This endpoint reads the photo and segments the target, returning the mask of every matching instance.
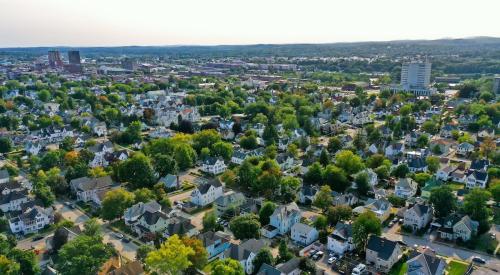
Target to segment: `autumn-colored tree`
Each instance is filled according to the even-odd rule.
[[[166,242],[162,243],[159,249],[150,252],[146,258],[146,263],[151,270],[159,274],[164,274],[175,275],[182,274],[182,272],[194,264],[188,258],[196,253],[191,247],[185,245],[179,237],[178,235],[172,235]]]

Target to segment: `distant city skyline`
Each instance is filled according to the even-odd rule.
[[[427,0],[415,1],[387,0],[372,1],[360,0],[311,0],[307,1],[289,0],[257,0],[249,1],[227,0],[146,0],[142,1],[124,0],[26,0],[20,1],[0,0],[0,47],[65,46],[83,47],[87,46],[210,45],[321,43],[426,39],[455,38],[482,36],[500,37],[500,20],[498,16],[500,1],[481,0],[471,1],[440,0],[436,1]]]

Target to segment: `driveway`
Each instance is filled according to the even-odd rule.
[[[121,255],[130,260],[134,260],[136,257],[136,252],[138,248],[136,244],[131,241],[127,243],[126,243],[114,236],[113,231],[107,228],[106,228],[104,229],[103,230],[103,242],[106,243],[112,243],[114,247]]]

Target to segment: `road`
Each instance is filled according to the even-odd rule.
[[[114,236],[113,231],[108,228],[106,223],[99,219],[98,221],[101,225],[103,236],[103,243],[112,243],[115,248],[121,255],[130,260],[134,260],[136,256],[136,251],[138,247],[134,242],[125,243],[119,239]],[[85,213],[76,208],[72,209],[62,203],[58,201],[54,203],[57,211],[62,214],[63,218],[74,222],[75,225],[82,224],[86,221],[90,219]],[[33,241],[32,238],[23,239],[18,242],[17,247],[21,249],[29,249],[33,248],[41,251],[45,250],[45,239],[53,235],[53,233],[49,233],[42,239],[37,241]]]
[[[404,241],[408,246],[413,247],[415,244],[419,246],[428,246],[436,251],[437,254],[448,257],[451,257],[465,261],[470,262],[474,256],[479,256],[485,259],[487,263],[483,266],[491,269],[500,270],[500,260],[494,257],[476,253],[477,252],[462,249],[458,247],[443,244],[435,242],[429,238],[423,238],[410,235],[400,235],[395,232],[397,227],[395,226],[388,230],[383,230],[385,231],[382,235],[387,238],[394,241]]]

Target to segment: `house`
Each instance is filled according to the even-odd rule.
[[[240,213],[240,207],[247,201],[243,193],[231,191],[221,196],[215,200],[216,214],[220,217],[222,216],[231,217]]]
[[[239,262],[242,266],[246,273],[247,274],[252,274],[254,271],[253,261],[255,257],[262,248],[267,247],[266,243],[262,240],[250,239],[245,241],[240,244],[235,244],[231,243],[230,248],[226,250],[223,254],[222,258],[230,258]]]
[[[444,275],[446,267],[446,261],[436,256],[434,252],[427,250],[420,252],[413,250],[410,254],[409,258],[406,262],[408,267],[407,272],[408,275]]]
[[[465,156],[466,156],[474,151],[475,148],[474,145],[471,144],[467,142],[462,142],[464,143],[460,143],[457,147],[457,154],[459,154]]]
[[[401,198],[405,198],[406,199],[415,196],[416,193],[418,188],[418,183],[412,179],[410,178],[400,178],[395,187],[395,195]]]
[[[301,213],[297,205],[293,202],[286,205],[281,205],[276,208],[273,213],[270,217],[270,224],[262,228],[263,235],[269,238],[272,238],[279,234],[280,235],[284,235],[288,233],[293,225],[299,222],[301,217]]]
[[[105,123],[103,122],[97,122],[91,126],[92,133],[100,137],[107,135],[107,128]]]
[[[458,169],[453,172],[452,172],[451,176],[451,180],[455,182],[461,183],[465,183],[467,178],[465,171]]]
[[[318,239],[319,233],[315,228],[305,224],[298,222],[293,225],[291,229],[291,239],[295,242],[303,246],[307,246],[312,243]]]
[[[226,250],[230,248],[231,242],[230,244],[231,237],[230,235],[221,231],[214,232],[212,231],[208,231],[197,236],[197,238],[200,239],[208,254],[209,261],[218,257],[221,257]]]
[[[486,185],[488,181],[488,173],[484,171],[480,170],[481,171],[473,170],[471,171],[470,171],[466,178],[466,187],[471,189],[474,188],[478,187],[483,189],[486,188]]]
[[[300,263],[300,258],[295,257],[284,263],[279,264],[274,267],[266,263],[263,264],[257,273],[257,275],[299,275],[301,274]]]
[[[76,196],[78,201],[88,202],[91,201],[97,204],[101,204],[99,203],[103,194],[108,191],[114,187],[113,182],[110,176],[106,176],[102,177],[96,178],[83,177],[71,180],[70,183],[70,187],[72,191]]]
[[[305,184],[303,184],[299,192],[299,202],[302,204],[311,204],[314,200],[316,195],[319,190],[319,187],[315,185]]]
[[[400,259],[402,255],[402,251],[400,245],[396,242],[375,235],[371,235],[366,247],[366,262],[370,264],[374,264],[375,268],[383,272],[388,272],[396,262]]]
[[[105,167],[109,165],[109,163],[106,159],[106,154],[111,153],[114,151],[112,142],[111,141],[107,141],[90,147],[87,149],[94,154],[94,158],[90,161],[89,166],[92,167],[102,166]]]
[[[179,176],[169,174],[159,179],[159,183],[162,183],[166,189],[171,190],[180,188]]]
[[[447,165],[443,167],[436,172],[436,178],[443,181],[447,181],[451,179],[453,172],[458,169],[457,168],[452,166]]]
[[[409,159],[407,165],[410,171],[410,172],[414,173],[423,172],[427,172],[428,166],[424,158],[420,157],[417,157]]]
[[[385,199],[368,199],[367,203],[363,206],[359,206],[353,209],[353,213],[358,214],[358,215],[367,211],[371,211],[375,213],[375,214],[382,222],[386,220],[389,216],[391,211],[392,205],[390,202]]]
[[[468,215],[466,215],[456,223],[453,226],[453,232],[454,238],[455,240],[459,239],[463,241],[469,241],[473,236],[477,235],[479,224],[477,221],[473,221]]]
[[[376,173],[370,168],[368,168],[361,171],[354,175],[353,174],[353,178],[355,178],[359,175],[364,173],[365,174],[368,176],[368,183],[370,186],[374,186],[378,184],[378,177]]]
[[[214,179],[207,183],[200,184],[191,194],[191,202],[201,207],[203,207],[213,202],[217,199],[223,195],[223,190],[222,185],[218,179]]]
[[[23,210],[19,216],[9,219],[9,225],[10,229],[13,234],[17,234],[19,233],[24,235],[37,232],[53,222],[53,212],[52,208],[43,208],[37,205],[34,205]]]
[[[10,177],[9,173],[7,169],[3,169],[1,170],[0,171],[0,184],[6,183],[9,182],[10,178]]]
[[[226,172],[227,167],[222,158],[208,157],[203,163],[201,169],[201,171],[214,175],[222,174],[225,170]]]
[[[170,238],[168,237],[175,235],[173,234],[181,235],[185,235],[189,237],[195,236],[199,234],[199,233],[195,226],[192,224],[190,219],[183,217],[185,216],[176,215],[174,211],[174,213],[169,215],[171,216],[168,220],[167,226],[165,230],[163,232],[163,237],[166,238]]]
[[[126,209],[123,216],[125,224],[127,225],[131,225],[135,224],[142,215],[146,212],[156,212],[161,211],[162,206],[155,201],[153,200],[146,203],[140,202]]]
[[[334,191],[332,192],[333,198],[333,203],[331,203],[335,206],[343,205],[347,205],[351,206],[356,204],[359,202],[359,198],[354,194],[353,193],[349,193],[341,194]]]
[[[29,200],[28,193],[29,192],[25,189],[19,191],[15,190],[11,192],[2,192],[0,195],[0,210],[4,213],[12,211],[20,211],[23,203],[27,203]]]
[[[141,237],[150,238],[154,237],[155,233],[160,233],[164,232],[167,227],[169,223],[169,216],[165,213],[161,211],[153,211],[145,210],[145,212],[137,219],[135,223],[132,224],[132,229]]]
[[[471,171],[481,171],[486,172],[490,164],[489,160],[485,159],[478,159],[472,161],[470,166],[469,169]]]
[[[67,236],[67,240],[68,242],[74,239],[82,233],[83,229],[82,230],[83,224],[79,224],[69,228],[63,226],[58,230],[63,230],[65,236]],[[46,249],[48,251],[52,250],[53,246],[53,236],[49,236],[51,237],[47,237],[45,241]]]
[[[404,212],[404,226],[408,227],[415,231],[424,228],[431,222],[433,214],[431,206],[417,203],[411,207]]]
[[[241,165],[243,162],[249,155],[248,153],[242,150],[235,150],[231,158],[231,163],[232,163],[236,164]]]
[[[292,168],[294,163],[294,161],[292,157],[289,154],[283,153],[277,155],[276,160],[282,171],[284,171]]]
[[[453,131],[459,130],[456,128],[458,127],[448,124],[441,128],[440,135],[443,137],[447,138],[451,138],[453,135]]]
[[[395,144],[391,144],[385,148],[385,156],[391,158],[401,155],[404,153],[405,147],[404,143],[393,143]]]
[[[328,236],[327,245],[328,250],[338,255],[342,255],[350,251],[354,250],[355,246],[353,241],[352,230],[352,225],[346,223],[338,222],[335,226],[335,230]]]
[[[455,141],[447,139],[433,139],[435,140],[431,140],[429,144],[429,148],[431,148],[431,150],[435,150],[436,146],[437,147],[439,148],[439,152],[443,154],[449,153],[450,150],[453,145],[456,144]]]
[[[40,142],[32,142],[30,141],[26,143],[24,148],[27,153],[31,155],[38,155],[41,150],[42,150],[42,146]]]
[[[142,275],[146,274],[144,270],[140,261],[136,260],[137,261],[132,261],[125,264],[121,264],[117,267],[113,267],[112,270],[107,273],[107,275]]]

